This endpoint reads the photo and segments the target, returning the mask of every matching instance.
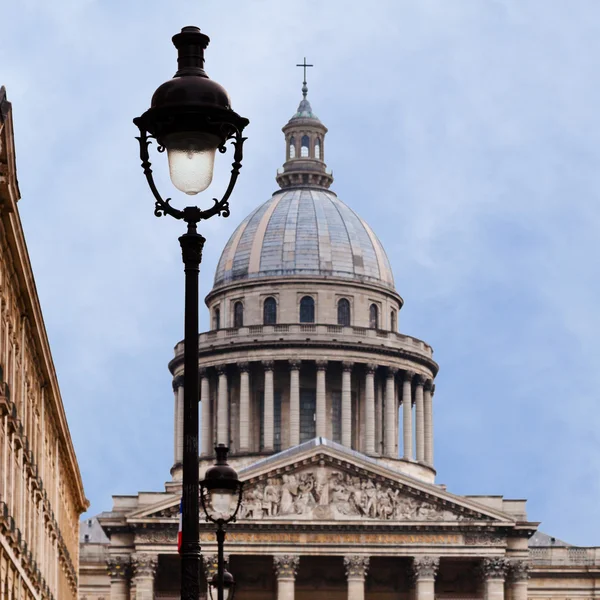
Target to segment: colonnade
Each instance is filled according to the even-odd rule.
[[[248,453],[252,451],[251,436],[259,425],[258,418],[262,421],[262,452],[275,452],[274,372],[288,368],[289,403],[286,415],[287,439],[286,448],[300,444],[300,370],[308,366],[315,377],[313,388],[316,392],[315,421],[315,437],[330,437],[332,414],[328,399],[333,391],[329,373],[335,374],[337,392],[341,392],[341,410],[339,443],[370,455],[398,458],[398,409],[402,405],[402,458],[433,466],[433,381],[424,375],[391,367],[373,364],[323,360],[311,361],[291,360],[284,361],[267,360],[253,363],[245,362],[219,365],[210,369],[199,369],[202,423],[201,438],[201,455],[211,455],[215,443],[222,443],[232,446],[233,429],[237,433],[234,445],[236,453]],[[175,464],[181,463],[182,454],[183,404],[183,376],[174,378],[175,404]],[[262,415],[251,418],[252,391],[257,390],[257,384],[251,386],[251,374],[258,379],[258,385],[263,394]],[[239,396],[236,403],[237,413],[231,414],[231,390],[233,381]],[[358,418],[361,422],[360,433],[353,436],[353,424]],[[358,401],[353,403],[353,396],[358,396]]]
[[[528,561],[521,559],[507,559],[502,556],[490,556],[479,560],[472,576],[479,582],[479,591],[473,600],[505,600],[505,595],[512,600],[527,600],[529,570]],[[111,584],[110,600],[152,600],[154,596],[154,581],[157,569],[158,555],[149,553],[134,553],[131,557],[111,558],[108,562]],[[436,596],[436,580],[439,571],[440,557],[432,555],[419,555],[411,558],[408,567],[408,592],[410,600],[434,600]],[[296,554],[273,555],[273,567],[277,582],[277,600],[295,600],[295,581],[302,557]],[[347,580],[347,600],[365,600],[365,583],[368,575],[370,556],[363,554],[348,554],[343,556],[344,567]],[[217,569],[217,555],[203,554],[203,562],[206,581],[211,580]]]

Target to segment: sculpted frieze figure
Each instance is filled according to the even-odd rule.
[[[317,467],[303,471],[278,475],[246,486],[238,519],[263,519],[280,518],[333,520],[368,519],[390,521],[462,521],[465,516],[426,500],[418,499],[389,484],[374,481],[368,477],[322,467]]]

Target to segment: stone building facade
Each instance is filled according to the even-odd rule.
[[[79,517],[88,507],[63,407],[18,211],[17,202],[20,197],[16,172],[11,105],[2,86],[0,90],[0,600],[66,599],[77,598]]]
[[[434,381],[439,368],[427,342],[399,333],[399,314],[404,301],[396,291],[388,256],[371,228],[330,190],[333,178],[324,161],[325,127],[312,111],[304,86],[300,107],[284,128],[286,160],[276,176],[281,189],[244,219],[225,245],[207,301],[212,329],[201,334],[198,361],[201,409],[201,476],[213,460],[213,444],[226,443],[245,487],[238,522],[229,528],[226,544],[229,567],[237,582],[236,600],[512,600],[596,597],[600,555],[596,548],[574,548],[542,535],[526,514],[526,501],[493,496],[457,496],[435,481],[434,440]],[[104,534],[82,540],[81,599],[92,600],[174,599],[178,597],[179,565],[176,544],[181,478],[183,411],[183,343],[178,343],[169,367],[174,377],[174,454],[171,478],[161,492],[115,497],[112,510],[97,516]],[[216,543],[211,525],[200,521],[206,581],[215,570]]]

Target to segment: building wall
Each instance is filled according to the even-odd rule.
[[[18,195],[10,102],[6,101],[4,88],[0,88],[0,423],[0,598],[12,599],[47,598],[63,599],[76,598],[77,584],[79,515],[88,507],[65,416],[17,207]]]

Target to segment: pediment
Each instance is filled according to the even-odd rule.
[[[321,442],[313,441],[259,461],[240,470],[239,475],[244,484],[244,491],[238,519],[241,523],[254,521],[289,522],[333,521],[411,524],[421,525],[466,522],[485,525],[514,524],[516,520],[512,516],[485,506],[472,499],[452,494],[439,486],[425,483],[393,469],[384,463],[325,440]],[[180,499],[170,494],[165,500],[128,515],[128,521],[145,520],[177,520]]]
[[[273,469],[246,479],[241,507],[238,520],[313,521],[360,521],[410,523],[454,523],[466,521],[491,523],[514,522],[510,517],[446,492],[384,468],[370,469],[356,460],[344,460],[323,450],[300,461]]]

